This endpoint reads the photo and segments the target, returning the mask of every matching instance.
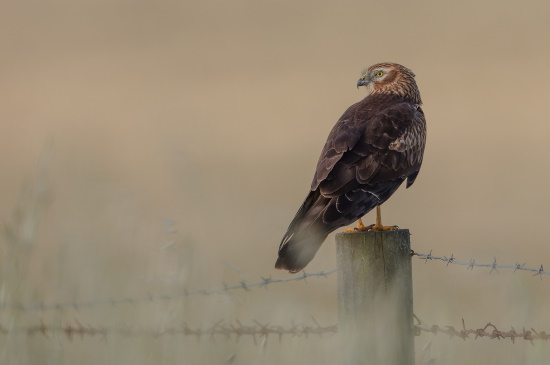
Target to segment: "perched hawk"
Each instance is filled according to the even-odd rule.
[[[396,228],[382,226],[379,207],[394,193],[405,180],[407,188],[413,184],[419,172],[422,162],[426,136],[426,122],[421,106],[421,98],[412,71],[398,64],[390,63],[380,63],[365,69],[356,86],[366,86],[368,94],[364,99],[348,108],[331,131],[319,159],[310,192],[297,212],[280,244],[275,267],[295,273],[303,269],[312,259],[329,233],[340,227],[348,225],[358,219],[358,227],[354,230],[384,230]],[[376,207],[377,211],[376,224],[364,227],[360,218]]]

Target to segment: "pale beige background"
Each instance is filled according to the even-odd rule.
[[[3,126],[0,147],[0,213],[7,226],[25,236],[25,250],[12,253],[7,232],[2,239],[4,266],[23,254],[22,265],[3,272],[3,299],[31,303],[98,299],[216,287],[223,283],[289,275],[272,269],[279,240],[306,193],[325,137],[342,112],[365,94],[354,86],[362,68],[380,61],[400,62],[416,72],[428,123],[428,140],[422,172],[411,190],[400,190],[384,207],[384,222],[411,229],[414,250],[481,262],[545,264],[550,268],[550,246],[546,228],[549,215],[549,164],[550,4],[540,1],[383,1],[152,1],[3,1],[0,13],[0,120]],[[234,353],[234,364],[338,362],[333,339],[271,339],[263,351],[249,339],[197,343],[193,338],[112,338],[106,342],[93,337],[69,342],[61,337],[14,337],[0,351],[5,363],[35,364],[46,360],[50,363],[221,364]],[[219,296],[143,306],[32,314],[0,312],[3,324],[78,321],[92,325],[125,324],[156,326],[183,322],[207,326],[223,318],[228,323],[256,319],[275,324],[312,323],[312,314],[322,324],[336,323],[335,277],[282,285],[235,296]],[[527,273],[472,271],[414,259],[415,312],[429,323],[460,326],[462,317],[474,328],[490,321],[502,328],[549,330],[550,280],[534,278]],[[474,363],[541,363],[550,356],[549,344],[482,340],[464,342],[440,336],[433,338],[432,355],[437,364]],[[307,270],[311,272],[335,267],[334,243],[331,235]],[[48,187],[47,202],[33,199],[28,186]],[[425,334],[417,339],[417,353],[433,336]],[[12,216],[17,206],[21,220]]]

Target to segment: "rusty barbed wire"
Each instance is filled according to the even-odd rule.
[[[86,337],[98,337],[104,340],[111,336],[130,337],[151,337],[156,338],[175,335],[192,336],[199,340],[205,337],[214,340],[216,336],[223,337],[227,340],[233,339],[237,341],[242,337],[251,337],[257,345],[257,337],[266,338],[273,336],[277,336],[280,342],[283,336],[306,337],[313,335],[321,337],[325,334],[334,335],[337,331],[337,325],[322,326],[313,318],[314,325],[294,324],[288,327],[277,325],[272,325],[254,320],[252,325],[245,325],[239,321],[226,325],[222,319],[209,327],[204,328],[200,327],[196,328],[191,327],[184,323],[180,326],[162,327],[157,329],[149,328],[132,328],[127,326],[115,327],[84,325],[76,320],[63,325],[47,324],[43,322],[37,325],[25,326],[12,328],[0,325],[0,334],[7,335],[25,335],[29,336],[40,335],[46,336],[54,334],[61,334],[71,341],[76,337],[82,339]]]
[[[260,281],[249,283],[245,281],[241,281],[237,284],[231,285],[227,285],[224,283],[222,287],[208,290],[196,290],[192,291],[182,290],[181,292],[170,295],[154,294],[148,294],[141,297],[111,298],[112,299],[72,302],[65,302],[45,304],[45,303],[26,304],[20,303],[16,304],[0,303],[0,309],[12,309],[25,312],[38,311],[59,311],[69,309],[74,309],[76,310],[99,307],[106,307],[127,304],[131,305],[148,302],[154,302],[174,300],[186,297],[200,295],[208,296],[215,294],[220,294],[231,291],[240,289],[248,291],[252,288],[264,287],[265,288],[272,284],[294,281],[301,281],[311,277],[326,277],[337,270],[330,270],[328,271],[322,271],[314,273],[307,273],[304,271],[299,275],[287,278],[277,279],[273,279],[269,277],[263,277]]]
[[[466,329],[465,322],[462,318],[462,329],[458,330],[452,326],[443,326],[433,325],[429,326],[421,324],[421,323],[414,325],[415,333],[418,336],[422,332],[437,334],[441,333],[449,335],[451,338],[454,337],[460,338],[464,340],[471,339],[470,335],[475,335],[474,339],[486,337],[490,339],[503,339],[510,338],[513,343],[519,338],[533,342],[533,340],[546,340],[550,339],[550,335],[543,331],[538,332],[532,328],[528,330],[523,327],[522,331],[518,332],[512,326],[510,331],[499,330],[495,325],[490,322],[486,324],[483,328],[473,329]]]
[[[7,327],[0,324],[0,335],[24,335],[29,336],[40,335],[47,336],[55,334],[59,334],[72,341],[75,337],[83,340],[88,337],[97,337],[105,340],[109,337],[115,336],[126,337],[146,337],[159,338],[165,336],[173,336],[180,335],[186,337],[195,337],[198,341],[202,338],[207,338],[214,341],[217,336],[229,340],[234,339],[238,342],[241,337],[249,337],[253,339],[254,344],[258,344],[257,339],[262,338],[276,337],[281,341],[283,336],[300,337],[334,335],[338,333],[338,325],[321,326],[313,317],[314,325],[298,324],[293,323],[289,326],[273,325],[253,320],[253,325],[246,325],[238,321],[227,325],[222,319],[209,327],[191,327],[184,323],[180,326],[160,327],[156,329],[124,326],[114,327],[84,325],[77,320],[61,325],[40,323],[35,325],[16,327]],[[510,339],[514,344],[517,338],[529,341],[550,339],[550,335],[543,331],[537,331],[532,328],[528,331],[524,328],[518,332],[512,327],[507,331],[500,330],[490,322],[484,326],[476,329],[467,329],[463,318],[462,323],[462,329],[458,330],[452,326],[427,325],[420,323],[413,325],[415,336],[419,336],[423,333],[442,334],[448,335],[452,338],[459,338],[463,340],[472,339],[476,340],[481,338],[496,339]]]
[[[490,268],[490,274],[495,270],[498,274],[498,269],[513,269],[515,273],[517,270],[534,272],[533,276],[539,276],[542,281],[542,275],[550,275],[550,271],[544,271],[542,263],[539,269],[535,268],[527,267],[523,264],[516,263],[515,265],[506,265],[498,264],[495,257],[492,263],[486,263],[482,264],[476,263],[474,259],[470,259],[468,262],[456,260],[453,254],[449,257],[440,257],[432,255],[432,251],[428,254],[424,254],[412,251],[412,256],[417,256],[422,259],[427,263],[428,260],[438,260],[446,262],[447,266],[451,264],[466,266],[468,270],[473,270],[474,267],[481,267]]]

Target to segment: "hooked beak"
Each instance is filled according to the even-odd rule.
[[[360,78],[357,82],[357,88],[360,88],[358,87],[366,85],[368,84],[368,80],[365,78]]]

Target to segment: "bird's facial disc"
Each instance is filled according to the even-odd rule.
[[[357,85],[358,89],[361,86],[366,86],[369,90],[372,86],[372,84],[382,80],[389,74],[389,70],[385,68],[377,68],[373,70],[368,70],[364,71],[360,79],[358,80]]]

